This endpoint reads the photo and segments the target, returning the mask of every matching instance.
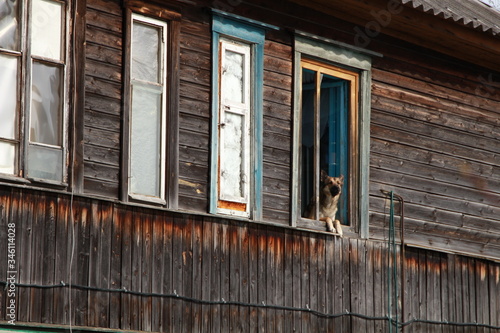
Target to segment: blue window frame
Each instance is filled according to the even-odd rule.
[[[213,9],[212,32],[212,82],[213,94],[212,98],[211,155],[210,214],[225,214],[260,220],[262,216],[262,148],[263,60],[266,29],[276,29],[273,26]]]

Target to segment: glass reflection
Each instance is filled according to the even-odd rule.
[[[52,59],[61,60],[62,41],[62,4],[56,2],[41,0],[33,0],[32,6],[31,33],[32,54],[34,55]]]
[[[19,8],[18,1],[14,0],[0,0],[0,48],[11,50],[19,51],[19,18]]]
[[[32,69],[32,93],[30,125],[30,141],[57,146],[62,146],[62,93],[61,70],[56,67],[34,62]]]

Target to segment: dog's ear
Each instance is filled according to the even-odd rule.
[[[324,183],[329,176],[328,175],[324,170],[321,170],[320,178],[320,182]]]
[[[344,183],[344,175],[341,175],[339,178],[342,186]]]

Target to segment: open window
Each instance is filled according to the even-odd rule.
[[[304,228],[326,231],[326,223],[320,220],[320,191],[322,191],[322,173],[332,177],[343,177],[343,183],[335,219],[339,220],[347,232],[358,233],[363,237],[368,237],[368,196],[370,95],[371,59],[366,53],[371,52],[304,33],[297,32],[295,43],[295,76],[294,81],[296,92],[294,102],[294,130],[292,208],[292,225]]]
[[[25,178],[29,180],[64,186],[67,181],[66,155],[67,145],[68,92],[67,63],[68,54],[67,39],[67,30],[68,4],[62,1],[40,0],[14,1],[3,13],[7,14],[0,21],[0,99],[2,103],[0,110],[0,172],[3,177]]]

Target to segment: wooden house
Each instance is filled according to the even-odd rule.
[[[0,332],[500,332],[500,2],[492,0],[207,0],[4,0],[0,6]],[[337,213],[343,235],[328,231],[320,216],[321,171],[334,177],[345,176]]]

